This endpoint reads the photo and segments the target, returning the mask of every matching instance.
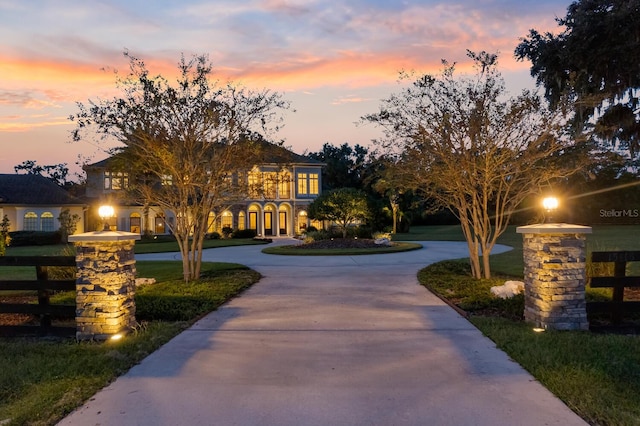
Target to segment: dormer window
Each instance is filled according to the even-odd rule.
[[[129,178],[128,173],[122,172],[116,172],[104,171],[104,190],[121,190],[129,188]]]

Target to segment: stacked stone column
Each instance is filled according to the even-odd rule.
[[[523,234],[523,247],[525,298],[525,321],[537,328],[563,330],[587,330],[589,326],[586,311],[585,285],[586,279],[586,255],[585,234],[591,233],[591,228],[586,226],[563,224],[541,224],[518,227],[517,232]]]
[[[141,239],[138,234],[113,231],[100,231],[70,236],[69,240],[76,244],[76,261],[78,269],[76,284],[76,338],[82,340],[91,339],[102,340],[127,331],[135,326],[135,277],[136,271],[134,253],[135,240]]]

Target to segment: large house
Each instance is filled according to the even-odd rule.
[[[9,231],[56,231],[61,227],[58,218],[61,212],[67,209],[71,215],[77,215],[82,219],[84,215],[85,203],[74,197],[50,180],[39,175],[29,174],[0,174],[0,220],[6,215],[9,220]],[[77,224],[76,233],[84,232],[84,221],[80,220]]]
[[[260,236],[293,236],[304,231],[311,223],[307,215],[308,205],[320,194],[322,186],[321,173],[323,163],[292,152],[282,147],[272,146],[261,164],[255,165],[247,177],[250,185],[258,183],[262,186],[261,190],[255,191],[244,200],[235,204],[222,212],[211,212],[208,232],[221,232],[224,227],[235,230],[253,229]],[[127,201],[127,190],[131,184],[129,173],[116,169],[112,157],[83,167],[87,176],[86,198],[90,201],[93,218],[97,217],[97,207],[102,204],[114,204],[116,218],[110,220],[111,229],[139,233],[167,234],[175,218],[152,205],[148,208],[138,203]]]

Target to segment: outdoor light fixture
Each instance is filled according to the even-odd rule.
[[[108,220],[116,215],[113,207],[109,205],[104,205],[99,207],[98,212],[99,215],[104,224],[103,229],[103,231],[108,231],[110,230],[110,226]]]
[[[557,210],[559,203],[558,199],[555,197],[548,197],[544,198],[542,203],[544,208],[547,213],[547,222],[551,222],[552,216],[552,215],[556,209]]]

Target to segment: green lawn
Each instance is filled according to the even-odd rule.
[[[640,250],[640,225],[598,225],[593,227],[592,234],[587,234],[587,248],[588,254],[592,251],[634,250]],[[491,255],[491,267],[493,273],[522,277],[523,271],[522,246],[522,235],[516,232],[516,226],[511,226],[498,238],[498,243],[510,246],[514,249],[504,254]],[[460,225],[448,225],[446,226],[420,226],[412,227],[410,232],[394,235],[393,241],[464,241]],[[631,272],[635,275],[640,275],[640,263],[632,264]]]

